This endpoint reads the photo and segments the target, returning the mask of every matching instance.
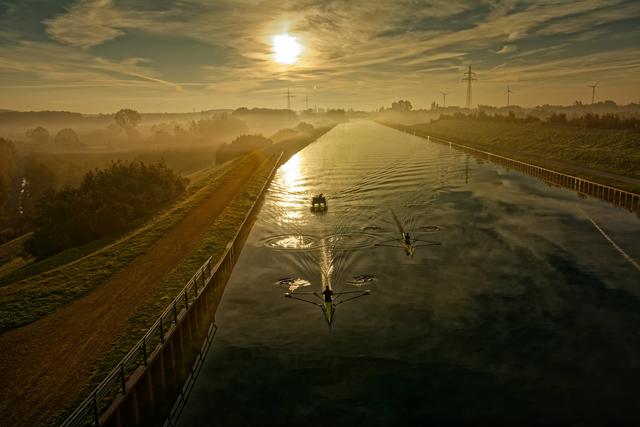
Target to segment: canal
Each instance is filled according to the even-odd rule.
[[[640,272],[635,261],[640,259],[640,218],[600,200],[580,198],[576,193],[475,158],[465,153],[367,121],[341,124],[296,155],[278,170],[215,316],[219,331],[178,425],[301,425],[314,426],[462,424],[573,425],[633,424],[640,402],[637,386],[640,376]],[[370,294],[338,305],[330,327],[320,307],[284,297],[285,292],[312,299],[328,279],[335,293],[370,290]],[[399,226],[416,239],[414,256],[407,256],[400,241]],[[313,212],[308,208],[311,196],[325,194],[329,205],[326,212]]]

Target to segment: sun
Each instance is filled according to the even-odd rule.
[[[284,64],[292,64],[297,62],[299,54],[301,53],[302,48],[295,38],[287,34],[281,34],[273,37],[272,41],[274,53],[274,58],[276,62]]]

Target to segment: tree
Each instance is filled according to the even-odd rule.
[[[51,189],[45,191],[38,201],[33,218],[36,229],[31,238],[26,242],[25,247],[32,255],[41,258],[127,228],[138,219],[146,216],[169,203],[185,190],[187,181],[176,174],[162,163],[148,165],[138,162],[128,164],[117,162],[106,169],[87,172],[79,188],[67,188],[57,192]]]
[[[80,148],[84,146],[81,141],[77,133],[73,129],[67,128],[59,131],[54,138],[54,144],[59,148],[67,149],[71,149]]]
[[[39,144],[43,144],[48,143],[50,139],[50,135],[47,129],[41,126],[31,129],[26,130],[26,136],[30,139],[32,143]]]
[[[121,127],[129,136],[135,128],[141,121],[141,117],[139,113],[135,110],[131,109],[121,109],[115,114],[114,119],[117,125]]]
[[[547,118],[546,123],[550,125],[559,126],[566,126],[568,123],[566,114],[562,113],[558,114],[553,114],[549,117]]]
[[[31,156],[25,160],[23,173],[26,184],[24,190],[22,201],[22,207],[25,213],[31,213],[34,209],[42,195],[49,190],[53,189],[57,186],[58,178],[52,170],[44,164],[37,161],[35,157]]]
[[[0,210],[9,198],[10,185],[16,169],[16,155],[14,146],[11,141],[0,138]]]
[[[393,102],[391,106],[391,110],[399,112],[407,112],[411,111],[413,107],[410,101],[406,100],[400,100],[396,102]]]
[[[242,154],[271,145],[273,141],[261,135],[241,135],[235,139],[229,144],[224,144],[219,147],[216,152],[216,162],[221,163],[227,161]]]
[[[314,129],[313,125],[310,124],[305,122],[301,122],[296,126],[293,129],[299,132],[304,133],[312,132]]]
[[[226,140],[248,131],[248,127],[245,122],[232,115],[225,113],[215,114],[210,117],[195,121],[190,124],[190,131],[194,134],[201,136],[201,137],[212,138],[219,140]]]

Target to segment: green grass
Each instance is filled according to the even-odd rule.
[[[99,241],[63,252],[57,256],[21,269],[3,279],[4,286],[0,287],[0,305],[4,308],[0,313],[0,331],[30,323],[50,313],[94,289],[125,267],[138,256],[142,254],[185,216],[190,210],[223,184],[224,180],[219,179],[225,174],[247,161],[247,157],[241,157],[212,170],[208,178],[191,187],[182,199],[140,227],[119,237],[103,248],[105,241]]]
[[[23,246],[33,233],[27,233],[10,241],[0,245],[0,278],[14,271],[29,262],[29,257],[23,254]]]
[[[434,122],[409,126],[391,125],[424,136],[429,135],[443,138],[466,145],[564,172],[631,190],[639,191],[638,186],[584,171],[580,168],[588,168],[634,178],[640,178],[640,133],[631,131],[556,127],[540,123],[498,123],[485,121],[463,120],[439,120]],[[559,165],[553,161],[564,163]]]

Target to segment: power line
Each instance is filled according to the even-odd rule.
[[[464,74],[465,77],[461,80],[467,82],[467,92],[466,103],[467,109],[471,109],[472,103],[472,81],[477,80],[475,77],[476,73],[475,73],[471,71],[471,67],[469,64],[468,68],[468,72],[467,70]]]

